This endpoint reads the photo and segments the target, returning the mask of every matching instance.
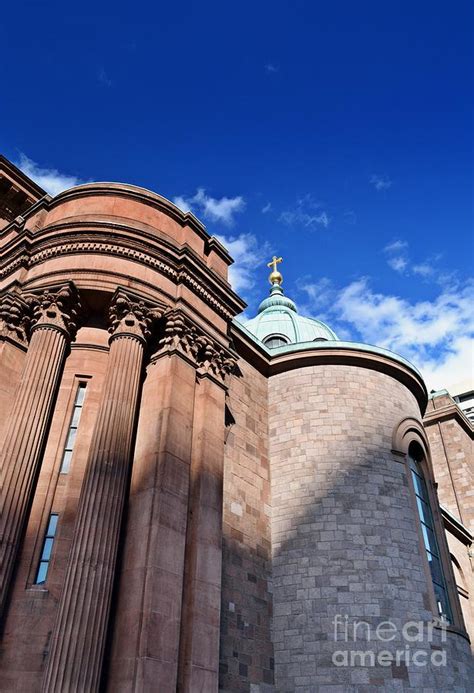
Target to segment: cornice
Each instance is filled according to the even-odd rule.
[[[205,251],[207,255],[212,251],[216,252],[229,266],[235,262],[227,250],[219,240],[216,237],[212,236],[208,238],[206,244]]]
[[[456,420],[463,429],[469,436],[472,439],[474,439],[474,427],[464,413],[456,403],[453,402],[438,409],[434,409],[424,415],[424,424],[427,428],[432,425],[452,419]]]
[[[36,183],[5,157],[0,154],[0,172],[4,171],[11,177],[13,181],[21,185],[33,200],[46,196],[46,192]]]
[[[454,516],[444,506],[440,505],[440,508],[444,526],[446,530],[453,535],[468,547],[471,546],[474,538],[468,529]]]
[[[426,387],[421,377],[415,369],[391,356],[389,352],[385,353],[377,353],[371,350],[369,345],[353,345],[332,343],[330,347],[325,347],[323,343],[319,343],[313,347],[307,343],[291,345],[291,351],[273,354],[263,344],[259,344],[234,321],[231,326],[231,335],[238,354],[267,377],[292,370],[311,366],[328,365],[351,365],[377,371],[390,376],[407,387],[417,399],[422,415],[425,410],[427,402],[427,394]]]
[[[49,204],[52,198],[47,193],[45,195],[23,212],[21,216],[14,219],[0,231],[0,239],[8,234],[11,230],[18,230],[20,233],[24,227],[26,221],[40,211],[49,209]]]
[[[183,283],[228,321],[246,305],[231,288],[227,282],[205,264],[199,256],[187,245],[179,247],[160,237],[129,226],[116,224],[112,225],[106,222],[92,222],[88,225],[73,223],[61,224],[45,228],[34,234],[26,229],[18,236],[10,241],[3,249],[5,260],[0,267],[0,278],[7,276],[20,267],[27,268],[45,261],[52,257],[68,254],[84,254],[88,253],[112,255],[125,258],[153,268],[177,283]],[[91,228],[95,230],[91,238]],[[55,234],[61,233],[60,239]],[[110,230],[118,232],[111,234]]]

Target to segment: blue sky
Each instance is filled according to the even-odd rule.
[[[284,257],[284,287],[305,313],[326,319],[342,338],[376,343],[400,352],[423,370],[430,388],[450,385],[472,375],[473,284],[472,9],[468,0],[452,3],[418,0],[391,2],[206,2],[158,3],[82,2],[73,6],[51,3],[6,4],[0,34],[4,63],[0,117],[0,149],[52,192],[87,180],[118,180],[147,187],[193,210],[228,246],[237,261],[232,274],[233,283],[249,304],[249,316],[268,290],[266,262],[274,251]]]

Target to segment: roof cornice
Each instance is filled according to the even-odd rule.
[[[387,350],[362,344],[337,341],[329,342],[293,344],[275,349],[269,350],[247,330],[238,320],[234,320],[231,327],[232,337],[238,353],[262,373],[268,377],[291,370],[311,366],[336,364],[341,365],[352,365],[384,373],[392,377],[406,386],[417,399],[422,415],[426,408],[428,394],[423,379],[417,370],[407,361]]]
[[[227,281],[218,273],[207,266],[205,262],[188,244],[180,245],[174,244],[169,238],[124,224],[107,221],[62,222],[33,231],[25,227],[19,229],[19,233],[9,240],[2,249],[2,262],[0,266],[0,277],[6,277],[21,267],[29,267],[43,262],[50,257],[67,254],[114,254],[125,257],[129,260],[150,265],[160,272],[174,279],[177,283],[181,282],[188,285],[190,289],[228,320],[242,311],[246,306],[245,302],[234,292]]]
[[[471,439],[474,439],[474,427],[462,410],[453,400],[452,403],[436,409],[434,409],[426,413],[423,420],[425,426],[429,426],[452,419],[456,420]]]
[[[441,505],[440,507],[445,529],[458,538],[461,542],[467,546],[471,545],[474,539],[474,538],[469,529],[462,524],[456,517],[443,506]]]
[[[4,170],[14,181],[20,184],[34,200],[41,198],[47,195],[46,191],[43,189],[20,169],[4,156],[0,154],[0,170]]]

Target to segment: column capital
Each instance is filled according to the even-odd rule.
[[[23,299],[20,293],[15,291],[11,291],[4,294],[0,299],[0,341],[11,341],[19,345],[24,348],[27,348],[31,314],[30,307],[27,302]]]
[[[145,301],[136,298],[119,287],[113,296],[109,310],[109,333],[111,334],[110,341],[120,336],[134,337],[145,344],[148,342],[155,322],[162,316],[162,310],[157,307],[151,307],[146,305]]]
[[[213,339],[208,334],[181,311],[175,310],[165,314],[165,323],[163,335],[159,342],[158,350],[154,358],[158,358],[166,354],[179,353],[195,366],[198,377],[210,377],[217,381],[219,385],[224,385],[226,377],[236,372],[237,364],[236,354]]]
[[[25,300],[31,307],[32,312],[31,331],[42,328],[53,328],[63,333],[71,342],[75,337],[78,326],[78,320],[81,310],[81,305],[78,290],[73,282],[67,282],[62,285],[48,288],[39,293],[30,293],[25,296]]]
[[[197,373],[199,377],[209,377],[217,381],[218,385],[226,385],[227,378],[237,372],[237,360],[236,355],[229,350],[218,344],[205,335],[201,335],[196,341],[197,354],[196,359],[198,366]]]

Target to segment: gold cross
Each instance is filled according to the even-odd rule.
[[[283,258],[281,257],[277,258],[277,256],[273,256],[272,260],[267,265],[268,267],[272,267],[272,271],[275,272],[277,272],[277,264],[281,263],[283,260]]]

